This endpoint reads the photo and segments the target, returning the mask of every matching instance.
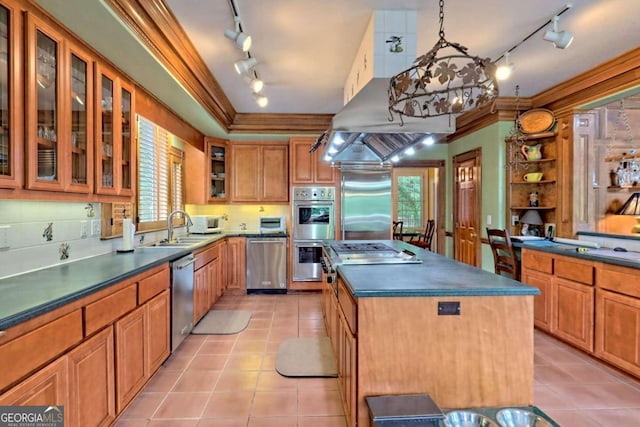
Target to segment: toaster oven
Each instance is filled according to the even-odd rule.
[[[191,217],[193,225],[190,228],[190,233],[205,234],[222,233],[224,226],[224,217],[215,215],[195,215]]]

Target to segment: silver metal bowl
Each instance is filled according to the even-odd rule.
[[[499,410],[496,416],[498,423],[503,427],[552,427],[552,424],[545,419],[530,411],[513,408]]]
[[[470,411],[459,410],[457,411],[452,411],[447,413],[444,421],[445,427],[498,427],[496,423],[489,418],[479,413]]]

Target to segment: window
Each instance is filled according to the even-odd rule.
[[[423,221],[423,208],[424,204],[423,195],[423,177],[420,175],[416,176],[397,176],[397,204],[396,208],[397,212],[395,218],[400,221],[403,221],[403,228],[421,228]]]
[[[184,208],[183,174],[183,155],[182,151],[174,147],[172,143],[177,138],[152,122],[138,115],[137,120],[139,154],[138,161],[138,204],[137,208],[139,225],[139,230],[146,230],[164,228],[169,214],[172,210]]]

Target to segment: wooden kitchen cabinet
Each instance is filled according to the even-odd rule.
[[[321,150],[317,150],[312,153],[308,151],[316,143],[316,138],[312,137],[292,137],[290,140],[289,151],[291,156],[290,161],[290,185],[309,185],[320,184],[325,186],[336,185],[338,175],[337,168],[332,168],[330,162],[323,162]]]
[[[65,407],[67,425],[76,427],[91,426],[109,426],[115,418],[116,414],[115,402],[114,353],[114,334],[113,327],[109,326],[81,344],[67,355],[69,368],[69,405]]]
[[[170,290],[166,289],[161,293],[146,304],[146,314],[147,318],[145,347],[146,351],[146,361],[148,368],[148,378],[150,378],[153,374],[169,356],[171,352],[170,343],[171,320],[170,309],[171,309]]]
[[[115,323],[115,344],[116,366],[116,407],[118,412],[122,411],[144,385],[148,377],[148,372],[146,368],[145,348],[146,319],[144,306],[140,306],[130,313]]]
[[[7,406],[13,405],[22,406],[28,406],[32,405],[43,406],[63,406],[68,407],[69,400],[68,391],[68,363],[66,357],[61,357],[35,373],[23,381],[0,396],[0,405]]]
[[[93,192],[93,120],[92,73],[93,59],[84,49],[67,39],[60,33],[32,15],[27,13],[27,99],[26,108],[27,160],[27,189],[88,193]]]
[[[595,268],[593,262],[556,255],[553,260],[554,264],[552,325],[551,332],[558,337],[590,353],[594,351],[594,275]]]
[[[227,202],[229,196],[228,187],[227,170],[228,148],[225,140],[214,138],[205,138],[207,164],[206,189],[208,202]]]
[[[231,177],[231,202],[288,202],[289,198],[288,159],[288,146],[280,143],[248,144],[235,141],[231,144],[231,158],[232,164],[230,169]]]
[[[553,257],[548,254],[536,251],[531,251],[526,248],[522,250],[522,256],[521,281],[529,285],[536,287],[540,290],[540,294],[534,297],[534,322],[535,326],[550,333],[552,326],[553,300]]]
[[[95,123],[96,134],[95,155],[96,182],[95,193],[123,196],[133,196],[135,186],[135,158],[136,151],[133,137],[135,130],[133,117],[134,107],[134,94],[133,87],[114,70],[104,64],[97,62],[95,69],[95,91],[96,95],[95,108],[96,112]]]
[[[227,243],[226,260],[225,258],[227,281],[226,286],[226,290],[232,293],[246,293],[246,251],[245,247],[246,239],[242,237],[232,237],[227,239]]]
[[[640,378],[640,288],[638,288],[638,269],[606,264],[596,270],[596,307],[595,330],[595,352],[597,356]]]
[[[23,119],[19,113],[23,108],[24,95],[23,93],[22,51],[20,42],[22,29],[21,13],[15,2],[3,0],[0,4],[0,24],[4,29],[0,35],[0,43],[8,49],[6,61],[0,62],[0,96],[5,105],[0,112],[0,188],[17,188],[22,186],[23,168],[23,138],[18,130],[23,128]]]
[[[208,284],[209,274],[207,267],[202,267],[194,272],[194,299],[193,322],[194,325],[198,323],[201,318],[206,314],[209,309],[209,288]]]

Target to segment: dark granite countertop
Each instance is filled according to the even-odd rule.
[[[0,280],[0,331],[52,310],[124,280],[132,276],[163,263],[172,261],[226,237],[288,237],[286,233],[259,234],[255,232],[233,231],[228,233],[210,235],[208,239],[187,248],[166,246],[162,247],[137,247],[134,252],[121,254],[115,252],[70,262],[6,278]]]
[[[573,257],[579,259],[603,262],[623,266],[635,268],[640,268],[640,252],[635,252],[631,251],[625,252],[617,252],[610,248],[591,248],[553,242],[544,240],[546,241],[514,242],[514,247],[520,248],[524,248]]]
[[[447,296],[460,296],[539,295],[538,289],[499,275],[459,262],[438,254],[424,250],[399,240],[381,241],[399,250],[406,249],[415,253],[422,260],[422,264],[339,265],[337,269],[338,273],[355,297],[368,297]]]

